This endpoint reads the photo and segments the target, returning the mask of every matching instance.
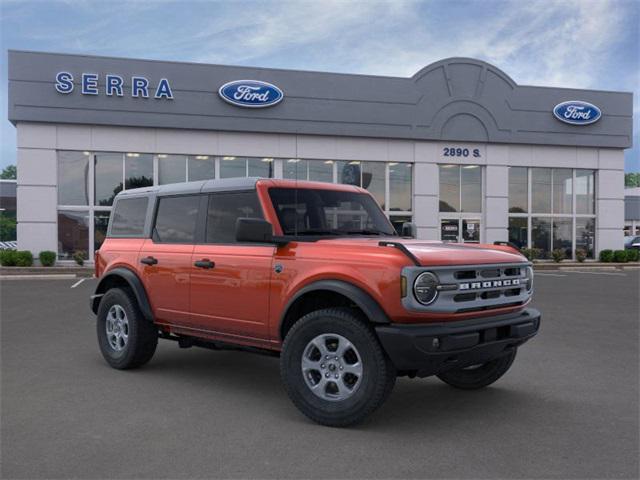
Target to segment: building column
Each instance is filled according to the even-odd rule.
[[[596,258],[598,258],[599,252],[605,249],[624,249],[624,154],[623,150],[613,149],[599,149],[598,169],[596,183]]]
[[[432,163],[435,158],[436,147],[434,143],[420,142],[416,144],[415,162],[413,176],[413,188],[414,196],[413,200],[414,218],[414,222],[417,230],[416,234],[418,239],[425,240],[437,240],[440,238],[439,229],[439,172],[437,163]]]
[[[485,172],[485,194],[483,207],[485,226],[485,232],[484,243],[490,243],[497,241],[508,241],[508,179],[509,175],[507,166],[487,165]]]
[[[17,126],[18,151],[17,156],[17,240],[19,250],[30,250],[36,257],[43,250],[57,251],[57,172],[56,149],[56,127],[51,125],[29,124],[19,124]]]

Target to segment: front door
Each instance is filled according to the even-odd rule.
[[[159,197],[152,238],[145,240],[138,257],[142,279],[149,298],[154,315],[158,323],[182,324],[189,322],[189,279],[191,271],[191,259],[194,247],[196,224],[199,207],[200,197],[195,195]]]
[[[480,231],[481,223],[480,218],[466,217],[451,218],[441,217],[440,221],[441,235],[441,241],[472,243],[479,243],[480,241],[481,229]]]
[[[223,339],[257,345],[265,344],[269,339],[269,290],[275,246],[268,244],[240,244],[235,241],[235,230],[236,220],[242,217],[263,218],[256,191],[214,193],[209,195],[205,231],[205,243],[196,245],[191,258],[191,322],[195,328],[210,332]]]

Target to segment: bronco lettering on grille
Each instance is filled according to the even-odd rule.
[[[520,285],[520,279],[507,279],[503,280],[497,280],[489,281],[475,282],[459,283],[459,290],[471,290],[487,288],[503,287],[512,286],[516,286]]]

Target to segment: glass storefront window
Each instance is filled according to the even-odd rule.
[[[308,180],[308,175],[307,168],[308,168],[306,160],[296,159],[288,159],[284,160],[283,169],[283,178],[287,179]]]
[[[460,211],[460,167],[456,165],[439,165],[439,174],[440,196],[439,208],[440,212],[456,212]]]
[[[553,213],[558,214],[572,214],[572,202],[573,190],[572,186],[573,182],[573,171],[570,169],[553,169]]]
[[[509,213],[526,213],[528,210],[528,169],[525,167],[509,167]]]
[[[106,211],[94,211],[94,251],[98,250],[106,237],[107,229],[109,221],[110,216],[110,212]]]
[[[532,220],[531,234],[532,248],[535,248],[539,250],[539,258],[545,259],[550,257],[551,243],[551,218],[541,217],[533,217]]]
[[[337,161],[338,179],[338,183],[345,184],[357,186],[361,186],[361,161]]]
[[[531,168],[532,200],[532,204],[531,208],[533,213],[551,213],[551,178],[552,176],[551,169],[547,168]]]
[[[441,223],[441,241],[458,242],[459,240],[459,219],[442,219],[440,223]]]
[[[220,174],[221,178],[246,177],[246,159],[242,157],[226,156],[221,158],[220,163]]]
[[[462,219],[462,229],[463,241],[466,243],[479,243],[480,239],[480,220],[474,219]]]
[[[576,214],[595,214],[595,172],[592,170],[575,170],[575,186],[576,208]]]
[[[126,153],[125,158],[125,189],[130,189],[151,186],[153,185],[153,155],[148,154],[130,153]]]
[[[411,163],[399,163],[391,162],[389,165],[389,209],[392,211],[412,211],[412,175],[413,169]]]
[[[398,234],[398,235],[402,235],[402,228],[405,223],[411,223],[412,221],[412,217],[410,216],[398,215],[393,215],[389,217],[389,218],[394,228]]]
[[[520,248],[525,248],[528,244],[528,219],[521,217],[510,217],[509,220],[509,241],[511,242]]]
[[[72,259],[74,252],[83,252],[83,257],[88,260],[89,244],[89,211],[80,211],[60,210],[58,213],[58,255],[60,259]]]
[[[158,182],[160,185],[173,183],[186,182],[186,157],[181,155],[168,155],[162,154],[158,156]]]
[[[573,254],[572,249],[572,233],[573,227],[572,222],[572,218],[556,218],[558,217],[552,219],[553,229],[552,233],[553,243],[553,249],[559,249],[565,251],[565,258],[572,258]]]
[[[315,181],[333,183],[333,161],[311,160],[307,161],[308,169],[308,179],[311,181]]]
[[[252,177],[273,178],[273,168],[274,158],[248,158],[248,176]]]
[[[481,212],[482,198],[482,170],[480,166],[476,165],[466,165],[461,167],[461,212]]]
[[[188,181],[193,181],[215,179],[215,158],[212,156],[204,155],[188,156]]]
[[[381,208],[385,209],[385,178],[386,164],[383,162],[362,162],[361,166],[362,174],[362,187],[368,190],[374,197]]]
[[[123,188],[123,153],[95,153],[95,160],[94,174],[95,184],[94,204],[101,206],[111,206],[114,198]]]
[[[576,218],[576,229],[575,233],[576,243],[576,249],[584,249],[587,253],[587,258],[594,258],[595,242],[595,218]]]
[[[88,205],[89,201],[89,166],[90,152],[60,151],[58,154],[58,205]]]

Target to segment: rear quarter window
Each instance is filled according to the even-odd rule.
[[[114,208],[113,218],[109,235],[113,237],[140,237],[144,235],[144,229],[148,203],[148,197],[139,197],[135,198],[127,198],[118,200]]]
[[[155,225],[153,232],[153,240],[157,243],[194,243],[195,239],[196,223],[198,215],[200,199],[200,195],[190,195],[186,196],[164,197],[159,199]]]

